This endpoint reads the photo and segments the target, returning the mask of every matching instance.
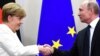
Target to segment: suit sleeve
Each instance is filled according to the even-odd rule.
[[[57,49],[54,48],[54,53],[50,56],[79,56],[78,53],[77,42],[77,38],[73,46],[70,51],[64,51]]]
[[[69,53],[66,51],[64,51],[54,48],[54,53],[50,55],[53,56],[69,56]]]

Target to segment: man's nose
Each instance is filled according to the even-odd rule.
[[[80,16],[80,13],[78,13],[78,16]]]

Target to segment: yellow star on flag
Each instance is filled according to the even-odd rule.
[[[73,38],[75,33],[76,35],[76,33],[74,29],[74,27],[70,28],[72,27],[68,27],[69,31],[68,30],[67,34],[71,34],[72,36]]]
[[[60,40],[56,41],[58,42],[52,40],[53,42],[53,46],[51,46],[58,49],[61,45],[62,46],[60,43]]]

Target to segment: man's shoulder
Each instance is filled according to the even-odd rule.
[[[87,27],[84,28],[77,33],[80,34],[81,34],[85,32],[86,28]]]

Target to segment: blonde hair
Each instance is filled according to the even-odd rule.
[[[12,3],[8,3],[3,6],[2,11],[2,20],[5,22],[9,21],[7,19],[7,18],[9,15],[12,16],[17,16],[22,18],[26,16],[26,14],[24,10],[19,4],[11,2]]]

